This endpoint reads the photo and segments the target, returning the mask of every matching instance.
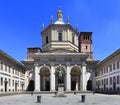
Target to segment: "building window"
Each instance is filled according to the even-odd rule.
[[[14,86],[14,79],[12,85]]]
[[[112,70],[112,65],[109,65],[109,69],[111,73]]]
[[[117,61],[117,69],[119,69],[120,65],[119,61]]]
[[[48,36],[46,36],[46,45],[48,42]]]
[[[15,75],[17,75],[17,69],[15,69]]]
[[[106,73],[108,73],[108,65],[106,68]]]
[[[113,80],[113,82],[116,82],[116,79],[114,75]]]
[[[113,63],[113,70],[115,70],[115,63]]]
[[[119,84],[120,83],[119,74],[117,77],[117,84]]]
[[[84,40],[89,40],[89,35],[84,35]]]
[[[102,87],[103,85],[103,79],[102,81]]]
[[[75,36],[76,35],[72,34],[72,42],[74,45],[74,40]]]
[[[0,69],[3,70],[3,62],[1,62]]]
[[[88,47],[87,46],[86,44],[86,51]]]
[[[12,74],[14,74],[14,68],[12,68]]]
[[[1,86],[3,86],[3,78],[1,76]]]
[[[101,75],[103,75],[103,69],[101,69]]]
[[[62,41],[62,33],[58,33],[58,41]]]
[[[103,69],[103,75],[105,72],[104,67]]]
[[[7,64],[5,64],[5,70],[7,73]]]
[[[108,77],[106,80],[106,85],[108,85]]]
[[[11,68],[10,65],[8,71],[9,69],[9,73],[11,73]]]
[[[112,85],[112,77],[110,77],[110,85]]]
[[[18,82],[18,88],[19,86],[19,80]]]
[[[11,86],[11,80],[9,78],[9,86]]]

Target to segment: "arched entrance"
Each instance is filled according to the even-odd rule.
[[[64,91],[66,88],[65,89],[66,85],[66,83],[65,79],[66,81],[65,77],[66,79],[65,74],[65,69],[61,66],[60,66],[56,68],[55,73],[55,82],[56,86],[55,84],[55,89],[58,90],[58,86],[59,84],[63,84],[64,86]]]
[[[80,90],[80,77],[81,73],[79,68],[77,67],[73,67],[71,70],[71,89],[72,91],[76,90],[76,91]]]
[[[28,91],[34,91],[34,82],[35,81],[31,80],[30,79],[28,87]]]
[[[43,67],[42,69],[41,67],[40,74],[40,84],[41,88],[40,86],[41,89],[39,90],[44,91],[50,91],[50,72],[48,68],[47,67]]]
[[[87,82],[87,90],[92,90],[92,82],[93,81],[89,80]]]
[[[34,91],[35,87],[34,86],[34,80],[33,75],[33,71],[29,71],[28,74],[27,78],[28,84],[27,91]],[[22,89],[23,92],[24,83],[21,83]]]

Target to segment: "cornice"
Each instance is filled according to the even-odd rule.
[[[79,35],[79,33],[69,24],[49,24],[42,32],[41,30],[41,34],[42,34],[48,30],[49,29],[53,27],[53,28],[56,27],[69,27],[69,29],[73,30],[75,33]]]

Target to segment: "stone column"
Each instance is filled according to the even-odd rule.
[[[86,64],[84,64],[86,63],[82,64],[82,69],[81,82],[81,89],[82,91],[86,91],[87,86],[86,75]]]
[[[35,85],[35,91],[40,91],[40,72],[39,68],[37,64],[35,64],[34,77],[35,75],[34,79]]]
[[[54,65],[51,65],[51,69],[50,80],[50,91],[55,91],[55,70]]]
[[[66,83],[66,91],[71,91],[71,75],[70,71],[71,73],[70,66],[71,65],[67,65],[67,70],[66,81],[67,85]]]

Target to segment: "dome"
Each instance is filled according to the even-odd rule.
[[[64,22],[62,21],[58,21],[58,20],[53,24],[64,24]]]

